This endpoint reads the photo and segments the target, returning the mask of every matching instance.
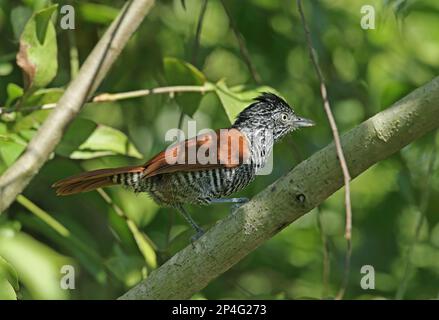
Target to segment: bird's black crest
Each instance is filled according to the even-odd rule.
[[[285,100],[275,94],[267,92],[262,92],[258,97],[254,98],[255,102],[250,105],[240,112],[235,122],[234,123],[234,127],[238,127],[244,123],[248,121],[255,123],[259,120],[267,119],[271,117],[275,114],[281,112],[290,112],[295,113]]]
[[[273,93],[267,92],[262,92],[261,95],[260,95],[254,99],[256,101],[263,102],[271,104],[277,104],[288,105],[288,104],[285,100]]]

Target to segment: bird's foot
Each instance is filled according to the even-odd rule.
[[[250,200],[247,198],[235,198],[234,204],[231,206],[230,210],[230,214],[232,214],[233,215],[236,211],[238,209],[244,204],[248,202]]]
[[[195,241],[196,241],[205,233],[203,229],[199,228],[199,230],[198,228],[196,234],[193,235],[190,239],[191,243],[193,248],[195,248]]]

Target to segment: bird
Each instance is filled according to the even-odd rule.
[[[301,128],[316,125],[313,121],[297,115],[285,100],[274,93],[264,92],[255,98],[252,103],[240,112],[231,127],[207,133],[176,143],[158,154],[142,165],[138,165],[95,170],[78,174],[56,182],[52,186],[58,195],[62,196],[91,191],[99,188],[117,185],[122,185],[137,193],[142,192],[148,193],[159,206],[177,209],[196,232],[191,238],[192,243],[204,235],[204,231],[185,209],[186,204],[206,205],[217,203],[229,203],[239,206],[246,202],[248,198],[226,198],[243,189],[252,182],[267,162],[274,145],[289,133]]]

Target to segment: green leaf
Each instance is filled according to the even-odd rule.
[[[103,24],[109,24],[116,18],[118,13],[118,9],[107,5],[92,3],[81,2],[79,5],[79,14],[83,20],[94,23]]]
[[[15,291],[13,287],[7,279],[2,275],[1,268],[0,271],[0,300],[17,300],[17,296]]]
[[[64,89],[60,88],[47,88],[45,89],[41,89],[35,92],[29,97],[28,98],[26,102],[23,106],[40,106],[46,104],[52,103],[56,103],[61,97],[64,92]]]
[[[23,95],[23,88],[13,83],[9,83],[7,86],[7,97],[6,106],[8,106],[9,107],[12,103]]]
[[[17,291],[19,290],[19,284],[18,275],[15,269],[1,256],[0,257],[0,280],[2,277],[4,278],[8,281],[14,290]]]
[[[63,299],[68,297],[69,292],[60,288],[61,265],[72,264],[71,260],[59,254],[54,250],[26,234],[22,232],[0,232],[0,255],[6,259],[15,269],[20,276],[20,281],[34,299]]]
[[[260,95],[263,92],[271,92],[277,94],[277,91],[270,87],[266,86],[262,86],[255,88],[246,90],[244,86],[238,86],[230,88],[223,82],[219,82],[216,86],[216,92],[231,123],[235,120],[237,115],[246,107],[253,102],[253,99]]]
[[[97,127],[97,126],[94,122],[81,118],[77,118],[69,127],[55,151],[58,154],[64,156],[69,157],[88,139]]]
[[[0,151],[0,157],[7,166],[9,166],[16,160],[26,147],[27,143],[24,139],[17,134],[9,133],[7,130],[5,125],[0,123],[0,142],[1,146]]]
[[[58,6],[54,5],[39,11],[33,14],[26,24],[20,38],[20,49],[17,55],[17,63],[23,70],[25,77],[25,87],[28,89],[42,88],[49,84],[56,75],[58,66],[57,59],[57,48],[55,28],[51,20],[51,16]]]
[[[28,130],[34,128],[36,130],[47,117],[50,112],[50,110],[39,110],[34,112],[33,112],[25,116],[18,114],[17,117],[18,118],[15,123],[13,127],[13,131],[17,133],[21,132],[24,130]]]
[[[8,62],[0,62],[0,77],[2,76],[6,76],[12,73],[14,68],[12,64]]]
[[[85,119],[77,118],[69,128],[56,150],[57,154],[68,157],[72,159],[88,159],[110,155],[124,155],[139,158],[143,157],[134,145],[129,140],[125,134],[118,130],[107,126],[95,124],[93,121]]]
[[[23,151],[25,148],[27,146],[16,142],[12,140],[7,140],[9,141],[2,141],[2,147],[0,151],[0,154],[5,163],[8,167],[16,160]]]
[[[77,229],[83,228],[77,225],[72,221],[63,221],[63,224],[54,219],[53,217],[29,200],[19,195],[16,200],[29,210],[33,215],[18,213],[16,217],[23,225],[27,229],[49,238],[54,243],[55,243],[66,252],[72,255],[80,261],[82,266],[92,274],[99,283],[104,283],[106,278],[106,273],[102,266],[103,261],[95,247],[92,245],[90,239],[86,242],[80,237],[81,233]],[[64,225],[69,226],[68,230]]]
[[[28,107],[39,106],[51,103],[56,103],[60,98],[63,94],[64,90],[60,88],[51,88],[47,89],[41,89],[37,91],[27,98],[25,102],[21,107]],[[23,116],[20,114],[17,115],[17,119],[13,128],[13,132],[21,132],[25,130],[33,128],[37,129],[43,122],[46,119],[50,112],[50,110],[38,110]]]
[[[203,85],[206,81],[205,76],[197,68],[190,64],[176,58],[166,57],[164,60],[164,65],[165,77],[168,85],[172,86],[177,85]],[[194,114],[198,107],[202,97],[200,93],[185,93],[176,96],[176,100],[183,110],[183,112],[190,116]]]
[[[129,220],[128,219],[127,223],[142,254],[149,268],[155,269],[157,266],[157,259],[156,254],[152,246],[147,240],[144,235],[137,227],[133,221]]]

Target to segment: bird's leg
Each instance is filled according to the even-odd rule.
[[[213,199],[212,198],[211,203],[231,203],[233,204],[230,209],[230,210],[232,214],[242,205],[249,201],[249,199],[244,197],[240,198],[225,198]]]
[[[192,243],[197,240],[204,234],[204,230],[200,227],[197,224],[192,218],[188,212],[181,206],[181,205],[177,207],[177,209],[183,216],[188,223],[195,229],[196,233],[195,235],[191,237],[191,241]]]
[[[225,198],[213,199],[212,198],[211,203],[227,203],[242,204],[247,202],[250,200],[247,198],[242,197],[244,198]]]

